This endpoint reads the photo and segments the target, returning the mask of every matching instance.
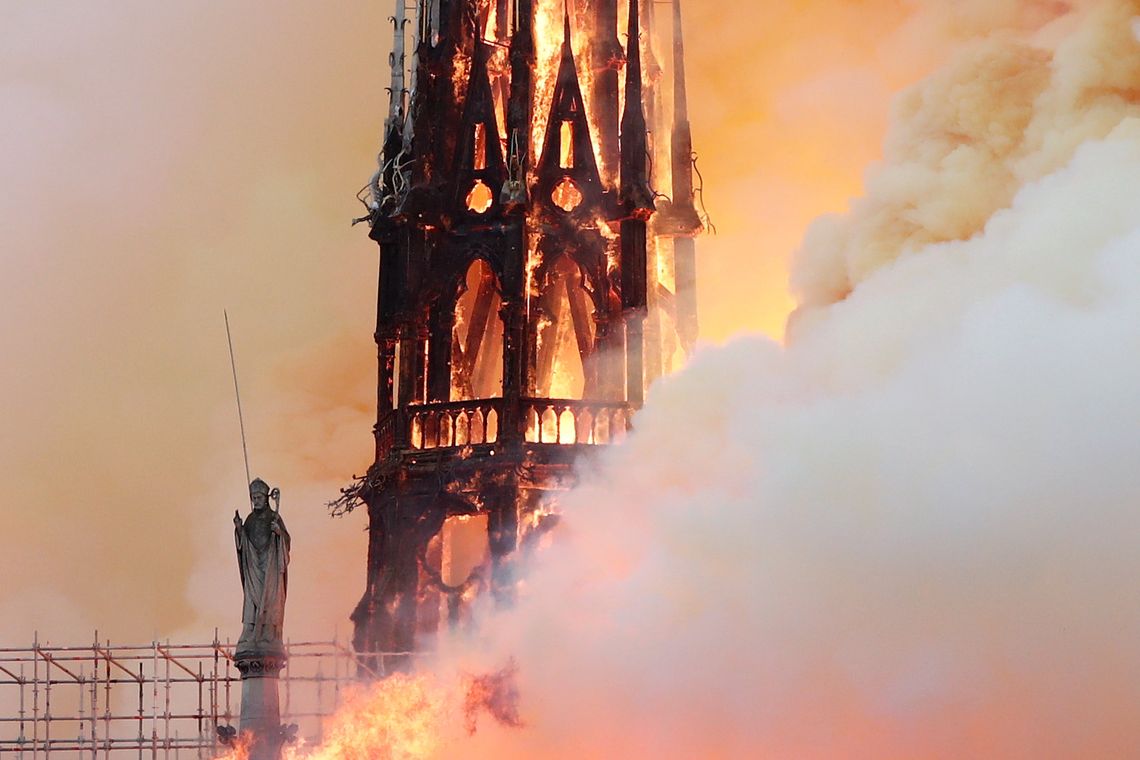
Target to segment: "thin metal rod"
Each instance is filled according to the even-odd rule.
[[[227,311],[223,310],[226,328],[228,344],[238,412],[246,477],[246,489],[251,481],[249,461],[241,402],[235,362],[233,345]]]

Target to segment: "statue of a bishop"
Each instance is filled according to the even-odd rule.
[[[234,517],[235,541],[244,597],[242,618],[243,628],[237,647],[237,653],[273,653],[283,649],[282,633],[287,587],[287,571],[289,560],[290,536],[279,513],[280,492],[259,478],[251,482],[249,489],[252,507],[251,513],[243,520],[236,510]],[[276,508],[270,508],[270,498],[276,502]]]

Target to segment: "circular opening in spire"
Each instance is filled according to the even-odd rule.
[[[493,202],[493,194],[490,188],[481,180],[476,180],[466,198],[466,205],[469,210],[477,214],[484,214],[489,210]]]
[[[568,213],[571,212],[579,206],[583,199],[583,195],[574,182],[568,177],[564,177],[555,187],[552,192],[551,197],[552,202],[559,208]]]

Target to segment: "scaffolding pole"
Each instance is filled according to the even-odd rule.
[[[115,645],[96,634],[91,644],[73,647],[42,643],[37,631],[30,647],[0,649],[0,757],[91,759],[132,756],[154,760],[180,759],[183,750],[202,760],[220,752],[217,727],[237,724],[231,687],[241,682],[233,662],[234,646],[217,638],[206,644],[160,642],[138,645]],[[382,675],[389,657],[407,657],[409,653],[356,653],[335,639],[328,641],[289,642],[289,665],[282,677],[285,694],[282,722],[299,724],[298,735],[311,744],[321,742],[325,719],[337,710],[347,684]],[[377,670],[364,666],[360,660],[377,663]]]

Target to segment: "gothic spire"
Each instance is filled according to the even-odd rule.
[[[406,12],[403,0],[399,0],[396,4],[395,15],[390,18],[393,24],[394,29],[392,50],[389,56],[389,60],[391,71],[391,81],[389,95],[389,113],[385,129],[386,133],[401,129],[403,120],[405,80],[404,72],[405,56],[404,28],[406,20]]]
[[[693,205],[692,135],[687,110],[687,96],[684,57],[684,48],[680,0],[673,0],[673,16],[674,120],[672,134],[672,155],[673,201],[679,214],[691,217],[690,222],[695,220],[696,214]]]
[[[680,0],[673,0],[673,30],[674,98],[675,122],[683,122],[688,124],[686,79],[684,59],[684,46]]]
[[[425,0],[417,0],[415,8],[415,16],[413,24],[413,50],[409,68],[410,82],[411,86],[408,96],[406,110],[404,114],[403,137],[403,150],[410,154],[412,150],[412,143],[414,136],[414,121],[412,113],[417,95],[418,81],[419,47],[423,40],[423,28],[425,13]],[[402,6],[404,0],[396,0]]]
[[[648,186],[647,129],[643,103],[642,72],[640,46],[639,0],[630,0],[625,91],[625,105],[621,123],[620,145],[621,159],[621,198],[625,206],[625,213],[645,219],[652,214],[654,207],[651,191]]]
[[[680,0],[673,0],[673,17],[674,121],[671,140],[672,146],[672,206],[668,227],[674,236],[675,323],[685,352],[691,354],[698,336],[695,243],[693,236],[699,233],[704,226],[694,207],[692,134],[688,117],[682,24]]]

